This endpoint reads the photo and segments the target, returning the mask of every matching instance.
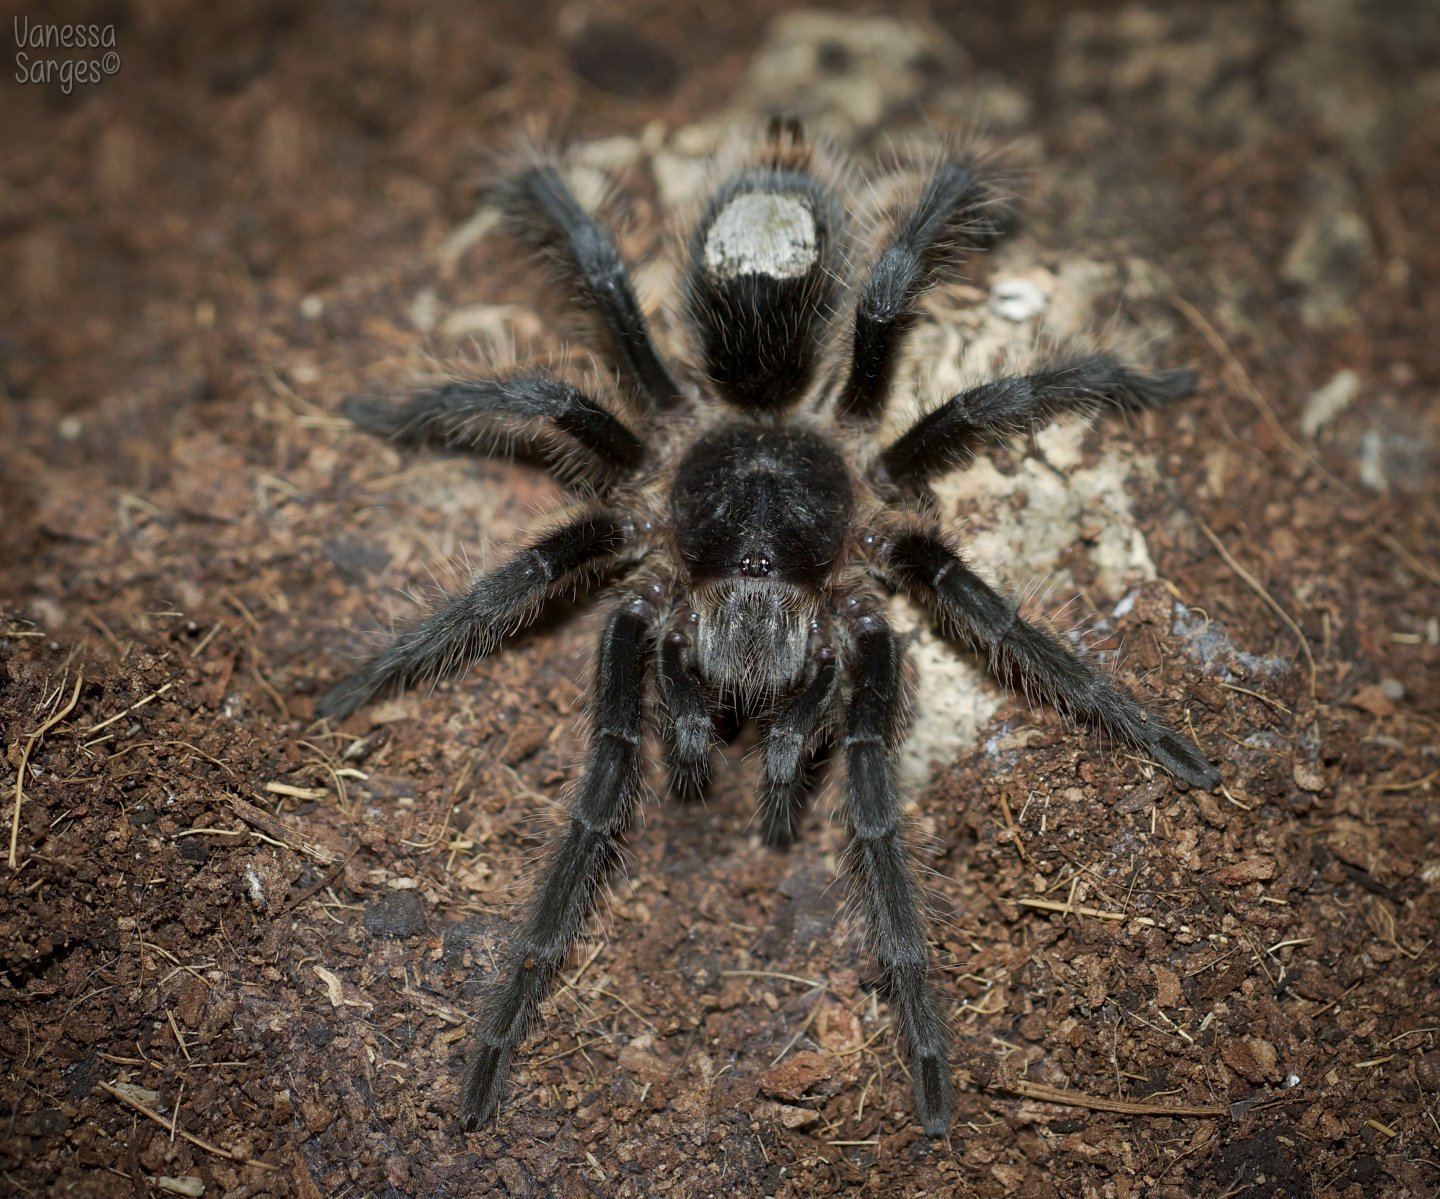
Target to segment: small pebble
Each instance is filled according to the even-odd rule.
[[[1312,438],[1351,406],[1361,392],[1361,378],[1352,370],[1346,369],[1338,372],[1325,384],[1311,395],[1306,402],[1300,421],[1301,432]]]
[[[1030,319],[1045,310],[1049,299],[1038,285],[1027,279],[1012,279],[997,282],[992,289],[989,302],[992,310],[1002,318],[1018,323]]]
[[[362,922],[367,932],[374,936],[383,936],[403,939],[421,935],[427,931],[424,903],[413,889],[392,891],[368,905],[362,917]]]

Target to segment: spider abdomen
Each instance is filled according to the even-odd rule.
[[[827,189],[805,170],[769,167],[742,172],[717,193],[695,229],[687,287],[687,307],[708,375],[725,397],[752,411],[774,411],[795,402],[809,383],[836,304],[845,233],[844,212]]]

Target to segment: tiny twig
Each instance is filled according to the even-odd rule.
[[[276,688],[264,676],[260,668],[261,657],[252,640],[247,639],[247,654],[251,675],[256,683],[276,707],[281,719],[289,721],[290,716],[287,704]]]
[[[1369,788],[1372,793],[1381,794],[1387,794],[1403,792],[1419,788],[1440,779],[1440,769],[1420,778],[1406,782],[1386,782],[1376,784]]]
[[[281,907],[274,918],[278,919],[301,906],[311,898],[333,884],[359,851],[357,847],[334,866],[325,876]]]
[[[285,848],[302,853],[326,865],[336,862],[340,855],[318,843],[284,820],[232,794],[226,797],[236,815],[246,824]]]
[[[1305,635],[1294,620],[1253,575],[1240,565],[1219,538],[1202,518],[1195,516],[1198,525],[1229,567],[1258,595],[1290,631],[1298,643],[1307,661],[1309,670],[1311,699],[1316,698],[1316,663]]]
[[[1009,833],[1012,841],[1023,864],[1029,867],[1033,865],[1026,850],[1020,831],[1013,818],[1007,798],[1002,791],[999,798],[1006,829]]]
[[[152,702],[172,688],[178,680],[172,680],[155,691],[109,718],[84,730],[86,736],[105,728],[121,719],[128,714]]]
[[[185,1082],[182,1077],[179,1084],[175,1105],[170,1124],[170,1143],[173,1144],[178,1130],[178,1119],[181,1107]]]
[[[103,1091],[127,1106],[205,1152],[230,1160],[240,1165],[251,1166],[274,1172],[278,1167],[270,1163],[247,1157],[204,1140],[184,1130],[176,1129],[174,1123],[139,1100],[110,1084],[102,1081],[97,1084]]]
[[[66,717],[75,708],[83,681],[83,672],[78,674],[70,699],[64,706],[26,737],[17,768],[7,864],[13,869],[18,866],[18,838],[23,798],[24,780],[30,754],[34,747],[44,735]]]
[[[188,1063],[192,1060],[188,1047],[180,1031],[172,1011],[167,1010],[166,1014],[168,1022],[177,1045]],[[178,1098],[177,1100],[177,1111],[178,1109]]]
[[[805,985],[812,988],[826,989],[826,983],[785,973],[743,969],[726,969],[718,972],[723,977],[754,977],[779,979]]]
[[[1153,918],[1125,912],[1111,911],[1076,905],[1072,901],[1063,902],[1033,898],[1015,900],[1018,906],[1031,908],[1055,913],[1080,915],[1094,919],[1120,922],[1131,920],[1148,927],[1156,927],[1156,922]]]
[[[1225,1117],[1227,1109],[1220,1106],[1175,1105],[1126,1101],[1091,1095],[1024,1080],[1018,1080],[1012,1083],[996,1082],[989,1089],[999,1090],[1046,1102],[1130,1115],[1146,1115],[1166,1117]]]
[[[1280,702],[1251,689],[1225,682],[1221,682],[1219,687],[1250,696],[1274,708],[1286,716],[1293,715],[1290,709]]]
[[[811,1006],[804,1020],[795,1033],[770,1063],[770,1069],[779,1064],[790,1050],[808,1030],[815,1019],[820,1009],[820,1000],[818,999]],[[823,992],[820,998],[823,999]]]

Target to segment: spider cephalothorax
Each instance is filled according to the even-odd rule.
[[[995,438],[1069,412],[1151,409],[1192,391],[1191,371],[1135,372],[1102,353],[1063,358],[1033,373],[995,379],[949,398],[887,445],[876,433],[919,301],[947,267],[1002,236],[1009,211],[973,160],[940,157],[919,175],[909,203],[888,214],[888,233],[864,254],[834,173],[791,124],[779,123],[722,176],[690,233],[681,315],[694,363],[680,373],[659,354],[614,242],[570,192],[559,161],[537,159],[498,192],[515,231],[549,257],[591,310],[620,384],[601,397],[553,373],[445,383],[396,408],[356,399],[345,406],[355,423],[400,441],[473,449],[525,434],[536,437],[585,496],[552,527],[410,629],[322,698],[319,714],[341,718],[382,693],[458,672],[528,622],[558,587],[609,579],[618,587],[597,654],[588,762],[525,918],[483,1000],[461,1094],[462,1116],[471,1128],[494,1115],[511,1059],[590,914],[640,795],[647,695],[653,691],[674,791],[687,796],[703,791],[721,709],[758,720],[763,746],[761,801],[765,841],[779,847],[793,840],[811,758],[831,739],[842,752],[850,870],[870,941],[911,1060],[919,1119],[932,1136],[946,1131],[952,1098],[944,1021],[930,982],[930,948],[902,830],[892,757],[901,734],[901,649],[883,614],[883,588],[904,590],[928,605],[947,632],[987,652],[1001,677],[1150,758],[1189,784],[1213,789],[1219,776],[1207,758],[1077,651],[1019,616],[1016,603],[980,579],[932,524],[926,484]]]

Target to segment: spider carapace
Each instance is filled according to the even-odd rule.
[[[815,148],[792,122],[775,122],[766,135],[717,165],[715,187],[690,230],[678,323],[687,351],[669,360],[658,349],[613,239],[569,187],[564,159],[537,156],[498,188],[498,200],[518,238],[542,252],[593,317],[600,359],[614,372],[604,386],[555,371],[445,382],[397,407],[353,397],[344,408],[357,425],[401,442],[488,451],[522,437],[540,445],[576,498],[552,526],[410,628],[321,699],[320,715],[342,718],[380,694],[457,673],[529,622],[557,588],[608,581],[615,587],[594,670],[587,765],[570,798],[569,825],[552,840],[544,872],[481,1003],[459,1103],[469,1128],[494,1116],[513,1057],[590,915],[640,796],[646,710],[654,706],[674,792],[690,797],[704,791],[722,709],[759,722],[763,837],[773,847],[793,841],[815,753],[833,742],[843,763],[849,875],[911,1067],[918,1117],[932,1136],[947,1131],[952,1103],[945,1017],[931,975],[927,931],[903,833],[893,759],[901,734],[902,650],[883,613],[886,589],[905,591],[928,606],[949,635],[985,651],[999,677],[1158,763],[1187,784],[1213,789],[1220,777],[1207,758],[1077,650],[1018,615],[1017,604],[977,576],[936,525],[928,480],[966,463],[984,444],[1068,413],[1155,408],[1192,392],[1191,371],[1138,372],[1099,352],[1055,358],[1028,374],[995,378],[947,399],[888,442],[878,434],[904,345],[924,294],[969,254],[992,245],[1007,229],[1011,210],[976,159],[946,152],[895,169],[892,192],[908,194],[872,215],[851,214],[842,198],[856,193],[850,168]]]

